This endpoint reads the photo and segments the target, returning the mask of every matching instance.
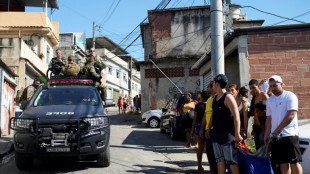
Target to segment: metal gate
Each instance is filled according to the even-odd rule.
[[[111,89],[110,86],[107,90],[107,99],[112,99],[113,97],[112,87]]]
[[[114,89],[113,90],[113,98],[116,104],[118,100],[119,99],[120,93],[119,92],[121,91]]]
[[[209,71],[204,75],[203,76],[203,89],[206,90],[209,83],[212,79],[211,71]]]

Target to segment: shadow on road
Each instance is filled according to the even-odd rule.
[[[76,172],[86,170],[90,168],[99,168],[96,163],[95,161],[78,161],[77,158],[71,157],[59,157],[57,158],[37,159],[34,161],[34,165],[31,170],[25,171],[21,171],[17,169],[14,164],[14,161],[12,164],[13,166],[4,166],[0,169],[0,173],[4,172],[7,174],[29,174],[27,173],[36,174],[43,174],[41,173],[47,174],[51,173],[52,174],[59,173]]]
[[[127,146],[123,146],[109,145],[114,148],[115,148],[132,149],[148,151],[156,152],[157,153],[164,153],[168,154],[179,153],[195,153],[197,152],[193,149],[184,149],[183,146],[178,146],[164,147],[148,146],[141,146],[135,147]]]
[[[137,115],[121,114],[119,115],[110,115],[110,121],[111,125],[139,125],[140,127],[144,127],[142,126],[141,125],[141,115]]]
[[[200,174],[202,173],[207,174],[211,174],[211,172],[207,171],[200,171],[188,169],[176,168],[162,166],[158,166],[142,165],[133,165],[140,168],[143,168],[140,170],[128,170],[125,172],[132,173],[158,173],[162,174],[167,173],[177,173],[194,174]]]
[[[165,161],[165,163],[176,165],[182,168],[183,167],[196,167],[197,165],[197,161],[195,160],[196,161],[190,160],[183,160],[179,161]],[[202,162],[202,166],[209,166],[209,163],[207,162]]]
[[[164,134],[160,133],[159,128],[158,131],[154,131],[153,129],[147,128],[143,128],[145,129],[137,130],[133,130],[126,138],[123,142],[122,144],[127,145],[132,145],[151,146],[177,146],[175,145],[182,147],[185,145],[185,141],[181,140],[171,140],[170,137]]]

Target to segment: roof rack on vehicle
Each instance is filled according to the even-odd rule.
[[[48,82],[48,84],[53,85],[86,85],[93,86],[93,82],[94,83],[92,79],[87,78],[87,76],[83,75],[81,76],[51,76]]]

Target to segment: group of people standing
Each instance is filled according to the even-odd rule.
[[[274,172],[280,171],[283,173],[302,173],[301,163],[301,155],[299,147],[297,118],[298,104],[298,100],[295,94],[283,89],[284,84],[281,77],[276,75],[272,76],[268,79],[265,79],[260,83],[255,79],[250,80],[249,85],[250,91],[245,87],[240,88],[235,84],[229,85],[227,92],[228,79],[225,75],[219,74],[211,81],[206,90],[197,93],[196,98],[197,101],[192,100],[190,94],[185,94],[185,103],[183,106],[183,117],[193,111],[194,117],[192,125],[184,124],[187,135],[187,143],[185,147],[190,147],[192,136],[194,136],[198,144],[197,154],[198,168],[199,171],[204,170],[202,163],[202,155],[205,148],[212,173],[224,174],[226,170],[226,166],[229,166],[232,173],[239,173],[237,153],[237,148],[239,144],[248,138],[248,134],[254,136],[255,145],[257,150],[265,144],[271,145],[271,161]],[[252,133],[248,131],[249,125],[253,125]],[[251,102],[247,101],[251,92],[252,97]],[[249,123],[249,117],[253,117],[253,122]],[[266,85],[270,88],[266,88],[262,90],[262,86]]]
[[[70,56],[69,55],[67,59],[63,57],[60,49],[56,49],[56,57],[52,58],[49,64],[49,69],[54,75],[69,76],[85,75],[89,78],[94,80],[94,85],[98,90],[103,101],[105,98],[105,88],[101,82],[101,72],[106,66],[106,65],[103,59],[98,56],[94,55],[95,51],[94,48],[89,48],[89,55],[82,59],[77,62],[75,60],[75,56]]]
[[[68,56],[67,59],[63,57],[60,49],[56,49],[56,57],[52,58],[48,66],[50,71],[55,75],[66,76],[72,76],[85,75],[89,78],[94,80],[94,85],[98,90],[103,101],[104,101],[105,97],[105,88],[101,82],[101,75],[99,71],[106,67],[105,63],[99,56],[95,56],[94,52],[96,51],[90,47],[88,56],[80,60],[76,63],[74,56]],[[41,83],[40,79],[36,78],[31,85],[27,86],[25,89],[21,88],[18,92],[16,98],[17,103],[18,103],[24,100],[29,100],[32,96]]]
[[[124,98],[120,96],[117,103],[118,105],[119,110],[119,114],[121,113],[126,114],[126,112],[127,110],[132,112],[137,111],[135,112],[140,113],[141,107],[141,94],[137,95],[133,98],[131,97],[127,97],[127,93]]]

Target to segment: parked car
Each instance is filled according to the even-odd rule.
[[[160,124],[160,132],[163,133],[170,133],[170,135],[171,139],[175,139],[181,136],[184,136],[185,138],[185,129],[182,123],[182,118],[181,111],[182,107],[185,102],[184,95],[180,95],[179,97],[172,99],[167,103],[166,107],[162,109],[162,114]]]
[[[299,134],[300,148],[302,156],[302,160],[301,165],[303,169],[303,173],[306,174],[310,174],[310,137],[310,120],[301,120],[299,123]]]
[[[115,107],[115,101],[112,99],[105,99],[105,103],[104,106],[107,107]]]
[[[160,125],[160,118],[162,114],[162,110],[150,110],[142,114],[142,123],[147,124],[149,127],[154,128],[158,128]]]

